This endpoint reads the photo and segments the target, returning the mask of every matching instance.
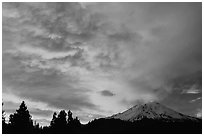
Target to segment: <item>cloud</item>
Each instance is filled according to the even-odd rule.
[[[190,100],[201,97],[202,45],[202,30],[201,3],[91,3],[3,3],[2,38],[2,80],[3,92],[7,92],[4,88],[9,88],[11,93],[22,98],[28,98],[33,101],[40,101],[54,107],[84,111],[105,116],[109,114],[119,112],[135,104],[138,100],[143,101],[160,101],[180,111],[191,115],[195,115],[195,108],[200,108],[200,100],[196,101],[188,106]],[[104,97],[104,91],[106,96],[115,96],[108,100]],[[104,90],[99,93],[95,90]]]
[[[202,116],[202,110],[200,109],[196,110],[199,112],[196,113],[196,117],[201,118]]]
[[[108,90],[102,90],[104,91],[100,91],[101,95],[106,96],[114,96],[115,94]]]
[[[83,99],[83,98],[88,96],[84,95],[81,94],[79,95],[69,94],[67,93],[66,95],[71,95],[69,96],[65,96],[64,98],[63,94],[59,96],[52,96],[44,94],[45,95],[40,94],[42,95],[27,95],[27,97],[29,97],[34,100],[37,100],[48,103],[49,106],[54,107],[60,109],[71,110],[75,111],[75,110],[79,111],[84,109],[85,108],[91,109],[94,110],[99,110],[99,107],[90,102],[89,99]]]
[[[34,108],[31,110],[30,109],[30,114],[36,116],[36,115],[42,117],[48,117],[52,115],[53,113],[53,111],[49,110],[45,110]]]
[[[3,87],[5,87],[9,86],[10,90],[13,94],[21,97],[22,98],[28,98],[34,101],[39,101],[44,102],[48,104],[53,107],[60,108],[75,110],[79,110],[84,107],[89,108],[96,108],[96,106],[90,102],[89,98],[87,96],[89,92],[91,92],[92,91],[87,89],[82,86],[80,88],[80,84],[77,78],[73,76],[69,75],[63,75],[54,70],[47,68],[49,69],[43,69],[41,68],[36,71],[25,71],[25,70],[20,67],[22,67],[21,63],[16,62],[15,59],[10,56],[5,57],[9,60],[9,64],[4,64],[3,71]],[[9,67],[8,66],[11,68],[9,69],[5,69],[5,67]],[[14,65],[15,63],[15,67],[10,67],[10,66]],[[3,92],[7,92],[4,88]],[[79,83],[77,86],[77,82]],[[76,88],[74,87],[79,86]]]
[[[191,116],[195,116],[196,112],[197,113],[196,109],[202,107],[202,99],[196,99],[199,98],[203,95],[201,93],[197,94],[181,94],[182,90],[181,88],[176,88],[176,89],[171,91],[168,95],[164,96],[166,97],[158,102],[160,102],[168,107],[180,112]]]
[[[194,85],[190,85],[193,83],[189,83],[187,84],[191,86],[187,87],[185,87],[181,93],[193,94],[197,94],[202,92],[202,87],[201,89],[202,83],[201,84],[202,80],[203,79],[198,79],[200,78],[196,79],[197,81]]]
[[[197,94],[195,93],[200,93],[200,90],[195,89],[193,90],[194,89],[185,91],[185,93],[192,93]]]
[[[134,42],[135,44],[141,42],[143,38],[142,35],[137,32],[132,31],[124,25],[120,25],[122,26],[118,29],[120,30],[108,31],[106,32],[108,37],[108,39],[109,37],[111,41],[112,40],[116,42]]]
[[[202,98],[200,97],[197,98],[192,100],[191,99],[190,103],[194,102]]]
[[[30,107],[27,106],[29,111],[31,115],[35,117],[35,118],[32,119],[36,119],[37,117],[44,118],[50,117],[53,113],[53,111],[51,110],[45,110],[36,108]],[[19,105],[15,104],[14,103],[11,107],[11,103],[10,105],[9,102],[5,102],[5,107],[4,111],[5,109],[6,114],[12,114],[19,108],[20,104]],[[7,107],[9,107],[9,108],[5,108]]]
[[[62,58],[67,56],[71,56],[75,55],[77,51],[75,50],[70,51],[66,52],[49,52],[45,50],[39,48],[25,47],[27,46],[23,47],[22,47],[18,49],[20,53],[24,53],[26,55],[30,55],[37,56],[41,57],[41,58],[46,60],[53,59]]]

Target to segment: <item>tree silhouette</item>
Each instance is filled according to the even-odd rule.
[[[67,114],[65,111],[66,110],[61,110],[59,114],[58,115],[57,120],[60,125],[64,126],[68,125],[67,124],[66,118]]]
[[[68,119],[67,120],[68,124],[73,121],[72,113],[69,109],[68,114]]]
[[[74,120],[75,124],[81,124],[79,119],[78,118],[77,116]]]
[[[5,111],[3,109],[3,102],[2,105],[2,133],[6,133],[7,128],[7,124],[5,120]]]
[[[56,123],[59,129],[60,128],[62,130],[66,129],[67,123],[67,119],[66,118],[67,114],[66,114],[65,110],[61,110],[56,119]]]
[[[74,117],[73,124],[74,128],[79,129],[81,125],[80,121],[77,116],[75,119]]]
[[[65,110],[61,110],[58,115],[56,114],[58,113],[54,112],[53,117],[50,124],[49,128],[50,132],[54,133],[58,132],[59,133],[64,133],[66,131],[67,127],[67,112],[66,114]]]
[[[39,122],[38,124],[35,120],[34,122],[34,127],[33,125],[34,128],[33,133],[41,133],[42,131],[42,127],[40,127]]]
[[[2,104],[2,125],[5,124],[6,124],[5,119],[5,111],[3,109],[3,102]]]
[[[71,134],[72,133],[77,133],[78,131],[78,134],[81,128],[81,124],[78,118],[79,117],[77,117],[73,119],[72,114],[72,113],[69,109],[68,114],[68,119],[67,120],[68,124],[68,128]]]
[[[52,119],[50,123],[50,127],[53,128],[55,127],[56,123],[57,114],[58,113],[54,112]]]
[[[19,109],[17,109],[15,113],[10,115],[9,122],[9,124],[13,132],[20,133],[27,133],[32,131],[33,127],[33,122],[31,118],[31,116],[24,101],[23,101],[20,106]]]

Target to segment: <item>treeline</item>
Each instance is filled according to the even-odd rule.
[[[127,134],[183,134],[202,134],[202,120],[200,119],[193,120],[183,119],[178,120],[172,119],[173,120],[157,119],[159,120],[153,119],[144,118],[135,122],[123,121],[119,119],[109,119],[105,118],[95,119],[88,123],[84,125],[80,123],[80,121],[77,117],[75,118],[72,117],[72,112],[69,110],[67,113],[65,110],[61,110],[58,115],[55,111],[49,126],[39,126],[39,124],[33,121],[30,114],[24,101],[23,101],[20,106],[16,111],[16,112],[10,115],[8,124],[5,120],[5,114],[3,110],[2,115],[2,128],[3,134],[21,134],[25,133],[30,134],[69,134],[71,133],[76,134],[122,134],[120,133]]]
[[[79,120],[78,117],[74,118],[72,116],[72,112],[69,110],[67,113],[65,110],[61,110],[58,115],[55,111],[54,113],[51,121],[49,126],[45,126],[43,127],[39,125],[40,124],[32,120],[32,116],[30,114],[24,101],[20,104],[19,110],[18,108],[16,111],[16,112],[10,115],[8,123],[6,123],[5,116],[5,112],[6,111],[2,110],[2,133],[5,134],[20,134],[27,133],[25,134],[40,133],[80,133],[81,131],[82,125]]]

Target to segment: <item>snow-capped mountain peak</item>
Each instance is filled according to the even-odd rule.
[[[140,104],[136,105],[129,109],[121,113],[116,114],[108,118],[120,119],[122,120],[129,121],[134,122],[132,121],[140,120],[144,118],[153,119],[171,120],[181,120],[185,119],[192,120],[196,120],[196,118],[192,117],[182,114],[164,106],[161,104],[157,102],[151,102],[144,104]]]

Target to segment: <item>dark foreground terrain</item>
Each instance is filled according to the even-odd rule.
[[[20,129],[20,125],[18,129],[15,129],[11,128],[6,131],[2,130],[6,133],[45,133],[49,134],[54,133],[59,133],[64,134],[68,133],[85,134],[137,134],[201,134],[202,132],[202,122],[201,120],[197,122],[187,121],[179,122],[181,121],[170,122],[166,122],[164,121],[144,119],[140,121],[134,122],[123,121],[118,119],[97,119],[92,121],[85,125],[79,125],[74,127],[64,126],[66,127],[59,126],[61,127],[53,127],[49,126],[49,127],[38,128],[34,128]]]
[[[160,120],[143,119],[139,121],[133,122],[124,121],[117,119],[97,119],[99,120],[95,120],[85,126],[85,133],[124,133],[135,134],[133,133],[140,134],[194,134],[192,133],[197,134],[202,133],[202,121],[195,122],[184,120],[186,121],[174,121],[168,122]]]

